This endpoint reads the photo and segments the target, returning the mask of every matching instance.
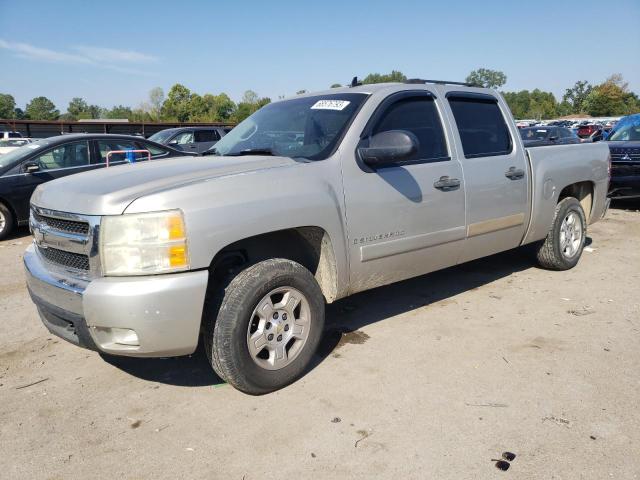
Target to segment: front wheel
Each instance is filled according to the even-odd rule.
[[[213,368],[219,376],[239,390],[254,395],[267,393],[288,385],[303,375],[313,356],[320,341],[324,324],[324,300],[321,290],[312,274],[298,263],[284,259],[271,259],[253,265],[239,273],[227,286],[215,318],[205,318],[205,347]],[[210,312],[211,317],[216,313]]]
[[[587,228],[586,218],[583,210],[577,198],[569,197],[560,201],[556,207],[555,216],[550,230],[546,238],[537,251],[537,260],[542,267],[554,270],[566,270],[572,268],[578,263],[585,245]]]
[[[14,225],[14,220],[13,216],[11,212],[4,204],[0,203],[0,240],[4,240],[12,232]]]

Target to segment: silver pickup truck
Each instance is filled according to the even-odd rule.
[[[300,96],[266,105],[222,138],[208,156],[144,162],[62,178],[40,186],[32,196],[30,226],[35,240],[24,255],[28,288],[47,329],[72,343],[108,354],[141,357],[178,356],[193,353],[201,338],[214,371],[222,378],[245,393],[261,394],[286,386],[304,374],[323,332],[325,304],[355,293],[529,244],[543,267],[562,271],[576,265],[584,248],[587,226],[603,217],[608,206],[609,148],[600,143],[524,149],[507,104],[496,91],[452,83],[413,80],[407,83],[356,86]]]

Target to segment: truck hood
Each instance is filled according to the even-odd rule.
[[[39,186],[32,195],[31,203],[39,207],[65,212],[87,215],[121,215],[129,204],[140,197],[194,183],[207,181],[226,176],[256,173],[261,170],[286,166],[298,163],[295,159],[284,157],[262,156],[226,157],[205,156],[207,157],[184,157],[103,168],[58,179]]]

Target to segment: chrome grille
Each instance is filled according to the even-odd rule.
[[[101,276],[101,266],[99,256],[99,231],[101,217],[63,212],[32,205],[29,224],[39,256],[58,274],[68,275],[70,279],[81,279],[86,281]]]
[[[612,161],[616,162],[625,161],[629,161],[636,162],[640,161],[640,148],[631,147],[625,148],[615,148],[611,147],[610,150]]]
[[[78,270],[83,270],[87,271],[90,269],[89,258],[87,255],[79,254],[48,247],[44,248],[38,247],[39,253],[47,260],[51,262],[67,268],[72,268]]]
[[[44,216],[35,211],[32,211],[33,216],[38,223],[56,230],[71,233],[86,235],[89,233],[89,224],[85,222],[76,221]]]

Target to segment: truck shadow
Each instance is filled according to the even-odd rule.
[[[318,351],[308,369],[307,373],[316,367],[339,346],[345,343],[364,343],[368,337],[358,330],[363,327],[415,309],[420,308],[474,289],[521,271],[535,267],[533,256],[526,247],[505,252],[401,282],[357,294],[327,306],[325,331]],[[145,359],[101,355],[109,364],[143,380],[177,386],[194,387],[219,385],[225,383],[212,371],[201,344],[193,355],[162,359]],[[591,244],[591,239],[587,237],[587,244]]]

